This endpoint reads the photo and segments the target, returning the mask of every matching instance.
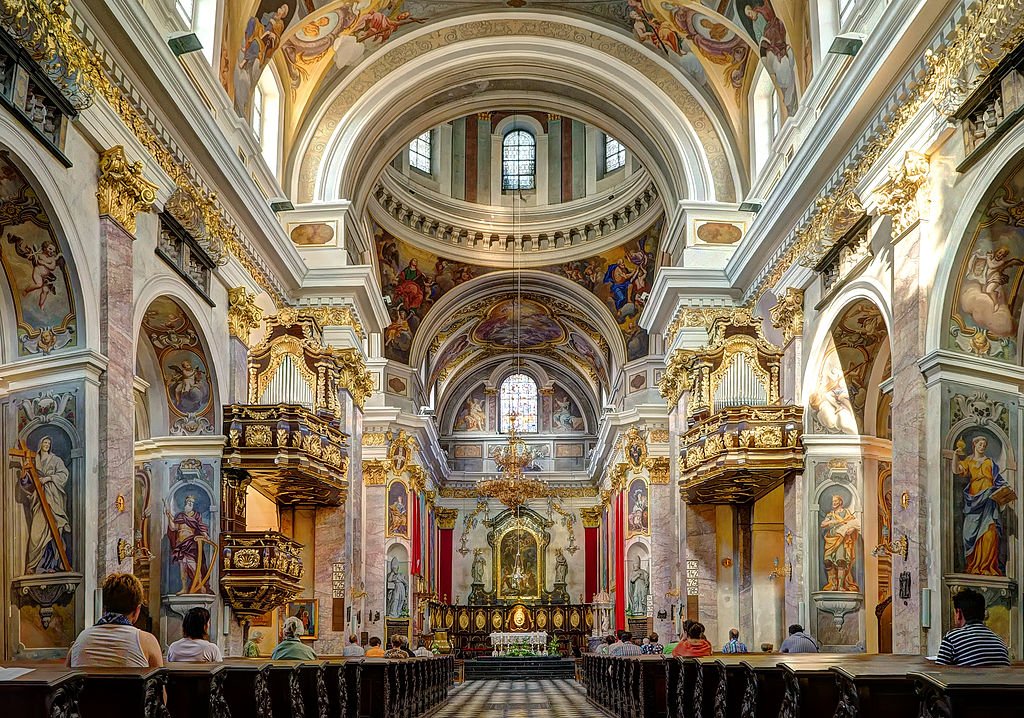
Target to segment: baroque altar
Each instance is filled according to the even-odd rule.
[[[511,647],[518,646],[526,646],[532,653],[543,655],[547,654],[548,634],[542,631],[540,632],[491,632],[490,641],[493,648],[493,655],[506,655]]]

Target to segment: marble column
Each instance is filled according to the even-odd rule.
[[[97,573],[99,582],[110,572],[131,571],[131,558],[118,545],[128,550],[133,544],[134,436],[134,395],[135,359],[133,323],[133,245],[136,229],[136,214],[150,210],[155,199],[156,187],[142,178],[142,163],[129,163],[122,147],[118,146],[101,153],[97,197],[99,207],[101,268],[100,285],[100,351],[105,355],[107,364],[99,386],[99,460],[97,550]]]
[[[908,558],[894,557],[892,567],[893,584],[898,586],[900,574],[910,572],[910,589],[908,597],[893,596],[893,653],[919,654],[924,650],[926,641],[920,623],[922,589],[928,587],[928,554],[921,538],[928,536],[926,489],[927,485],[926,402],[925,383],[918,362],[924,351],[927,305],[919,274],[921,238],[917,224],[895,240],[893,251],[893,326],[900,328],[892,334],[892,369],[893,383],[892,424],[893,430],[892,493],[894,500],[892,540],[907,536],[909,540]],[[899,508],[899,498],[906,491],[911,501],[906,509]]]
[[[228,289],[228,324],[230,339],[230,357],[231,363],[229,379],[229,401],[235,403],[248,403],[247,388],[247,364],[250,332],[259,327],[262,319],[262,311],[255,303],[255,296],[242,287]]]
[[[650,489],[651,561],[650,569],[654,616],[654,631],[661,636],[668,636],[673,630],[670,606],[677,601],[667,593],[677,586],[676,580],[678,560],[678,546],[675,525],[675,488],[668,483],[656,484],[657,475],[652,472]],[[666,482],[668,478],[667,466],[664,472]],[[666,618],[658,618],[663,610]]]

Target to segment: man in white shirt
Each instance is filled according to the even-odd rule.
[[[432,651],[428,648],[426,646],[424,641],[420,639],[418,647],[414,652],[415,657],[433,657]]]
[[[167,649],[167,661],[172,662],[219,662],[223,661],[221,652],[218,646],[208,640],[210,614],[204,607],[194,607],[187,612],[182,623],[183,638],[172,643]]]
[[[342,656],[351,657],[360,657],[365,655],[365,651],[362,646],[359,645],[357,637],[354,635],[350,635],[348,644],[343,649]]]

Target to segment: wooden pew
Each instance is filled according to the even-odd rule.
[[[1024,702],[1024,668],[1018,665],[1011,667],[989,668],[965,668],[934,666],[928,671],[911,671],[908,675],[915,683],[920,702],[918,715],[922,718],[991,718],[995,716],[1018,715]]]
[[[682,681],[681,668],[681,661],[670,656],[663,656],[666,676],[666,705],[669,718],[683,718],[682,707],[679,701],[680,686]]]
[[[741,660],[743,688],[741,707],[741,715],[776,718],[780,713],[785,694],[785,685],[782,668],[778,664],[780,657],[785,654],[746,654]]]
[[[72,670],[45,665],[12,680],[0,682],[0,705],[4,705],[4,714],[21,718],[62,718],[79,715],[79,697],[85,683],[85,673],[76,669]]]
[[[226,674],[224,685],[224,695],[230,707],[232,718],[272,718],[271,699],[269,686],[271,665],[268,661],[248,659],[226,659],[224,663]]]
[[[269,686],[272,718],[305,718],[305,702],[300,681],[299,669],[304,662],[289,660],[272,661],[269,666]]]
[[[831,668],[846,665],[868,664],[879,659],[878,655],[854,654],[794,654],[781,656],[779,664],[783,671],[785,693],[780,713],[781,718],[792,718],[826,716],[834,715],[839,699],[839,691],[836,677]]]
[[[167,699],[167,706],[172,718],[231,718],[231,713],[225,697],[224,686],[226,674],[224,664],[192,663],[172,663],[167,664],[165,668]]]
[[[880,655],[868,661],[858,662],[847,662],[831,669],[836,676],[839,698],[833,718],[873,718],[886,715],[901,716],[916,716],[919,702],[913,682],[907,675],[911,671],[929,670],[935,664],[920,656]]]
[[[164,701],[164,687],[166,679],[163,668],[88,668],[79,669],[85,673],[85,682],[79,698],[79,709],[81,718],[107,718],[113,714],[143,718],[167,718],[169,714]]]

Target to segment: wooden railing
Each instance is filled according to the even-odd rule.
[[[886,656],[855,654],[765,654],[719,655],[699,659],[662,656],[615,657],[585,654],[582,675],[589,700],[619,718],[877,718],[884,716],[915,718],[989,718],[1024,700],[1024,663],[1005,668],[968,668],[940,666],[919,656]]]
[[[34,670],[13,680],[0,682],[0,713],[21,718],[107,718],[112,715],[127,718],[417,718],[432,711],[446,700],[454,671],[453,657],[393,659],[326,657],[312,661],[271,661],[231,659],[219,664],[174,663],[159,669],[64,669],[53,666],[22,664]]]

